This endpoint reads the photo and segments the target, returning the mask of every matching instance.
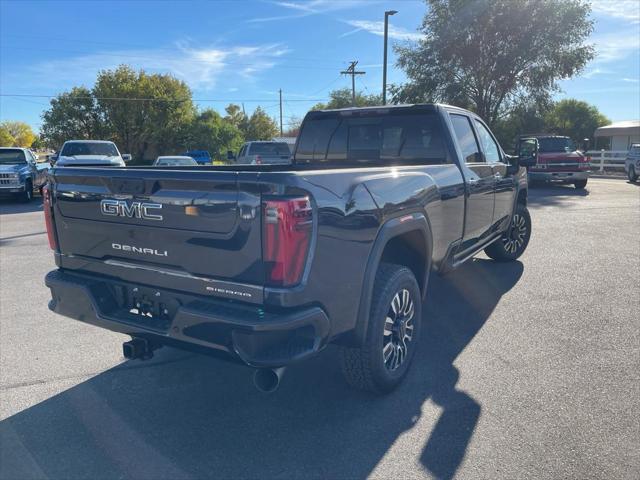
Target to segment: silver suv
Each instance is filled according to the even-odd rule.
[[[288,144],[283,142],[265,141],[252,141],[244,144],[237,155],[236,164],[286,164],[290,163],[291,156],[291,152]]]
[[[630,182],[634,182],[637,180],[640,173],[640,143],[633,143],[630,148],[625,161],[625,170],[627,174],[628,178]]]

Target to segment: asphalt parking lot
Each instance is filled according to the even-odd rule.
[[[161,349],[151,362],[123,361],[120,347],[125,337],[54,315],[47,308],[49,294],[41,279],[54,266],[45,235],[40,198],[30,204],[0,203],[0,479],[44,478],[364,478],[640,478],[640,187],[618,179],[591,179],[585,193],[563,185],[532,189],[529,200],[534,230],[529,248],[519,262],[502,265],[480,257],[446,277],[433,276],[427,301],[421,345],[407,380],[396,392],[378,399],[349,389],[343,381],[332,348],[310,361],[290,368],[278,391],[267,396],[254,390],[249,369],[178,350]]]

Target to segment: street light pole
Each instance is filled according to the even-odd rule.
[[[383,105],[386,105],[387,71],[387,55],[388,33],[388,17],[398,13],[398,12],[394,10],[385,11],[384,24],[384,47],[383,70],[383,78],[382,101]]]

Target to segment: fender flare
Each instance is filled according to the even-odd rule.
[[[414,213],[390,219],[381,226],[374,242],[366,265],[353,339],[357,345],[361,345],[366,336],[368,325],[373,291],[376,273],[380,264],[383,251],[390,240],[400,235],[413,231],[421,231],[425,240],[425,254],[424,277],[422,281],[422,300],[426,295],[428,281],[432,263],[433,239],[429,222],[423,213]]]

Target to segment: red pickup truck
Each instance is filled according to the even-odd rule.
[[[524,135],[519,138],[520,142],[527,139],[536,139],[538,144],[538,153],[536,165],[527,168],[530,183],[541,182],[552,182],[573,183],[578,190],[586,187],[589,175],[591,159],[576,148],[575,144],[569,137],[546,134],[536,134],[532,135]]]

